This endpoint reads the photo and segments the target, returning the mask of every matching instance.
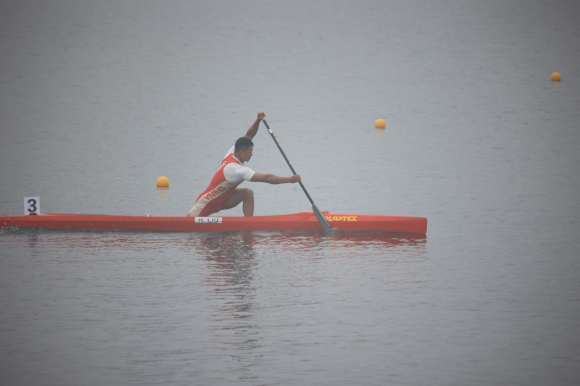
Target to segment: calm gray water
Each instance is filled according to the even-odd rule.
[[[421,216],[429,219],[428,237],[268,232],[220,234],[24,231],[0,232],[0,380],[8,385],[386,385],[571,385],[580,383],[580,237],[580,126],[580,29],[577,22],[580,7],[573,1],[461,1],[357,2],[39,1],[1,1],[0,7],[0,215],[23,213],[23,196],[40,196],[42,213],[76,213],[185,215],[213,175],[226,151],[250,126],[258,111],[265,111],[269,123],[319,208],[335,212]],[[294,213],[311,209],[299,185],[243,184],[256,192],[256,214]],[[255,137],[254,157],[248,165],[259,172],[289,175],[288,168],[266,131]],[[158,191],[154,183],[161,174],[170,179],[170,190]],[[387,120],[386,131],[373,128],[378,117]],[[562,82],[549,81],[554,71],[562,73]],[[240,216],[241,207],[222,214]]]

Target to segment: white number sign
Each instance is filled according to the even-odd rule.
[[[40,213],[40,208],[39,197],[25,197],[24,200],[24,214],[27,215],[39,215]]]

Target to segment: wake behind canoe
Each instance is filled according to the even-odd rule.
[[[323,230],[313,211],[293,214],[246,217],[185,217],[106,215],[74,214],[53,214],[31,215],[5,216],[0,217],[0,228],[12,227],[42,229],[79,230],[157,231],[166,232],[250,231],[277,230],[293,230],[298,231]],[[397,233],[425,234],[427,229],[427,218],[418,217],[346,214],[322,212],[333,228],[339,231],[363,231]]]

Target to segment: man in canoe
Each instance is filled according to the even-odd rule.
[[[254,182],[264,182],[272,184],[295,183],[301,181],[300,176],[283,177],[271,174],[257,173],[243,164],[251,160],[253,149],[253,139],[257,133],[261,121],[266,115],[260,111],[256,120],[248,130],[245,136],[238,139],[235,144],[228,152],[206,190],[199,195],[195,204],[186,216],[193,217],[205,217],[224,209],[230,209],[242,203],[244,216],[253,216],[254,210],[254,194],[252,190],[247,188],[237,188],[244,180]]]

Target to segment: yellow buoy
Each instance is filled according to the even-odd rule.
[[[561,81],[561,74],[557,72],[554,72],[551,76],[551,81]]]
[[[386,128],[386,124],[385,120],[381,119],[377,119],[375,122],[375,128],[379,128],[383,129]]]
[[[169,186],[169,181],[167,177],[162,176],[157,179],[156,184],[158,188],[168,188]]]

